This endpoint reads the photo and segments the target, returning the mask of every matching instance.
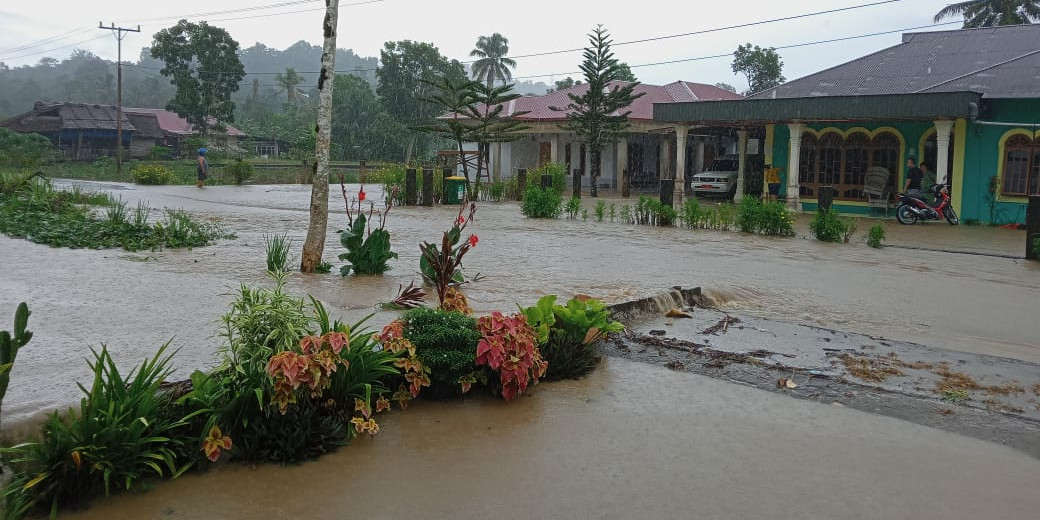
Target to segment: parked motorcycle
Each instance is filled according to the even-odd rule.
[[[959,225],[959,218],[950,203],[950,198],[943,184],[935,184],[929,190],[935,197],[936,205],[932,206],[920,198],[904,194],[897,194],[898,206],[896,210],[897,221],[905,225],[911,225],[920,220],[940,220],[944,217],[952,225]]]

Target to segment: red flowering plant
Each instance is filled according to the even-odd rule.
[[[399,256],[391,250],[389,231],[385,230],[386,218],[396,197],[396,186],[386,199],[384,208],[381,212],[377,211],[373,202],[369,202],[367,215],[363,207],[367,195],[362,184],[355,200],[350,198],[341,174],[341,189],[344,200],[348,222],[348,228],[340,231],[341,244],[347,249],[346,253],[340,254],[338,258],[349,263],[341,267],[341,275],[347,276],[353,268],[354,274],[380,274],[389,269],[388,261]],[[372,222],[378,217],[378,227],[372,229]]]
[[[526,390],[529,384],[536,384],[545,373],[548,363],[543,360],[537,345],[537,334],[527,321],[527,317],[520,313],[507,316],[495,310],[491,315],[478,318],[478,329],[482,337],[478,343],[476,361],[477,365],[486,365],[498,373],[501,386],[501,394],[506,401],[511,401]]]
[[[440,246],[434,243],[424,242],[420,245],[421,252],[420,267],[424,280],[436,287],[439,304],[444,308],[446,299],[450,297],[454,300],[448,302],[455,310],[468,309],[465,299],[456,288],[465,281],[460,270],[463,256],[478,243],[478,236],[471,234],[463,241],[463,232],[468,224],[473,220],[477,204],[464,200],[451,229],[444,232]],[[449,296],[449,289],[456,289],[457,294]],[[463,214],[468,205],[468,217]],[[461,306],[457,300],[461,297]]]

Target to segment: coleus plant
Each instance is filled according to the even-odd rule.
[[[272,379],[274,390],[271,399],[271,403],[278,406],[280,413],[286,414],[289,404],[297,403],[297,395],[301,388],[309,390],[311,398],[318,398],[331,383],[331,376],[337,369],[339,364],[346,370],[349,366],[348,362],[340,357],[339,353],[345,348],[349,348],[349,336],[342,332],[329,332],[321,336],[306,336],[300,340],[299,351],[283,351],[271,357],[266,366],[266,372]]]
[[[548,363],[543,360],[537,345],[537,336],[524,315],[519,313],[507,316],[495,310],[491,315],[478,318],[478,329],[483,337],[478,343],[476,362],[479,365],[486,365],[499,373],[502,397],[507,401],[511,401],[526,390],[529,384],[536,384],[546,371]]]

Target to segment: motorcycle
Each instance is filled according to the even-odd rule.
[[[896,217],[900,224],[911,225],[920,220],[940,220],[945,217],[950,225],[959,225],[959,218],[951,205],[949,195],[943,184],[934,184],[929,191],[935,195],[935,200],[938,204],[933,206],[919,198],[901,193],[897,195],[898,205],[896,211]]]

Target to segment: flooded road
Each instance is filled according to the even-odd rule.
[[[802,401],[655,366],[610,358],[587,379],[538,385],[528,396],[509,404],[489,398],[446,403],[425,402],[381,418],[382,432],[373,439],[362,439],[318,461],[290,467],[228,465],[159,485],[146,494],[101,500],[84,512],[61,516],[68,519],[215,520],[319,518],[324,519],[478,518],[713,519],[787,518],[842,519],[921,519],[1032,518],[1040,504],[1035,488],[1040,461],[996,445],[848,409]]]
[[[228,465],[163,484],[145,495],[116,497],[68,518],[212,519],[295,518],[302,511],[315,518],[388,518],[453,516],[511,518],[967,518],[1028,518],[1040,507],[1035,487],[1040,461],[1004,447],[842,407],[811,402],[610,357],[589,379],[540,385],[514,404],[480,398],[448,403],[425,402],[382,418],[382,433],[317,461],[294,467]],[[530,304],[543,294],[588,294],[613,303],[651,295],[674,285],[701,286],[717,305],[728,311],[1036,362],[1040,361],[1040,320],[1035,320],[1040,264],[1002,257],[928,251],[944,248],[1015,256],[1023,240],[1021,232],[940,225],[902,227],[888,221],[889,244],[913,247],[868,248],[859,237],[851,244],[825,244],[805,238],[781,239],[724,232],[650,228],[605,222],[524,220],[515,203],[481,204],[469,229],[481,239],[464,261],[467,273],[484,277],[465,289],[478,313]],[[289,233],[297,258],[307,224],[308,186],[143,187],[106,183],[84,183],[112,191],[131,205],[146,200],[157,219],[165,206],[224,223],[238,238],[190,251],[136,252],[56,249],[0,236],[0,327],[7,328],[17,302],[29,301],[34,340],[21,351],[4,405],[5,436],[18,438],[33,428],[35,415],[78,400],[77,381],[89,382],[88,349],[107,343],[119,364],[128,370],[172,338],[178,377],[213,365],[222,342],[220,319],[239,284],[270,284],[265,272],[264,234]],[[376,307],[418,276],[419,242],[436,240],[455,218],[457,208],[393,208],[388,225],[399,258],[386,276],[290,275],[289,291],[316,296],[349,321],[375,313],[370,323],[377,328],[397,315]],[[340,247],[335,230],[345,225],[338,188],[333,186],[326,257],[338,272]],[[861,220],[860,237],[871,224]]]
[[[668,229],[581,220],[532,221],[522,217],[516,203],[480,204],[475,221],[465,231],[479,235],[480,243],[464,260],[467,273],[484,277],[465,289],[476,311],[513,310],[516,304],[529,305],[543,294],[587,294],[612,303],[650,295],[675,285],[703,287],[708,296],[725,310],[796,323],[811,324],[947,348],[1040,362],[1040,320],[1035,319],[1040,276],[1040,264],[1017,259],[901,248],[872,249],[863,244],[869,221],[861,221],[859,235],[852,244],[827,244],[804,238],[806,218],[799,218],[800,238],[782,239],[719,231]],[[222,223],[239,238],[190,251],[137,252],[57,249],[0,236],[0,309],[6,309],[1,324],[8,322],[18,301],[29,301],[34,341],[21,351],[4,406],[5,428],[44,410],[74,402],[79,396],[74,382],[87,380],[89,348],[106,343],[122,366],[131,367],[172,337],[179,377],[214,364],[221,343],[221,317],[239,283],[266,284],[264,234],[289,233],[298,259],[307,223],[308,186],[149,187],[111,183],[84,183],[86,187],[109,190],[131,205],[144,200],[158,219],[163,207],[179,208]],[[400,256],[386,276],[339,277],[337,254],[344,252],[334,231],[346,225],[338,185],[330,192],[330,226],[324,257],[335,265],[333,275],[290,275],[289,290],[297,294],[312,293],[350,321],[376,313],[370,324],[378,327],[396,316],[375,306],[395,296],[399,286],[418,279],[419,242],[436,240],[456,217],[457,207],[394,207],[388,220],[393,246]],[[1024,241],[1022,231],[935,224],[903,226],[887,220],[888,244],[1015,255]],[[368,186],[369,199],[379,199],[378,187]]]

